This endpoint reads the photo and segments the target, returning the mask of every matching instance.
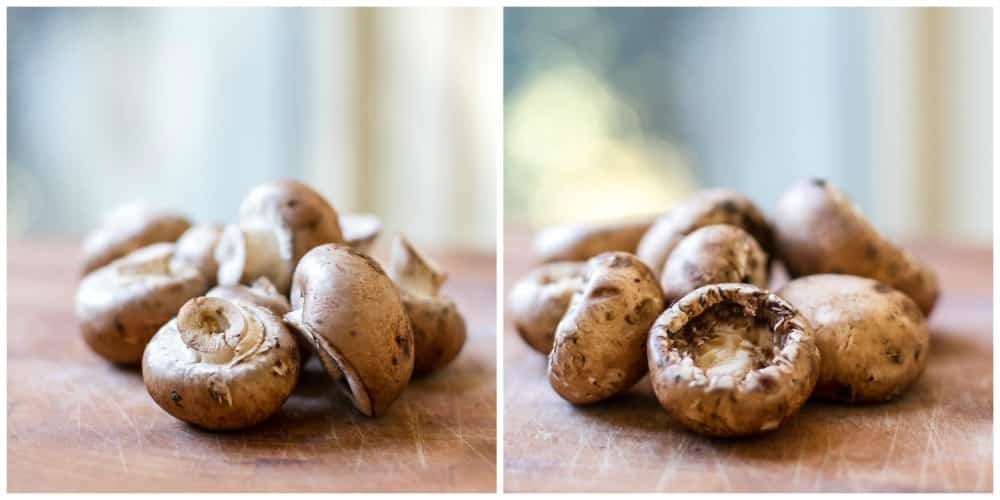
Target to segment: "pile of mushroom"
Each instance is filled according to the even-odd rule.
[[[795,416],[810,397],[848,403],[878,403],[898,398],[923,372],[930,349],[926,320],[939,294],[937,276],[927,264],[881,235],[842,191],[821,179],[797,181],[784,193],[770,219],[747,196],[724,188],[700,191],[657,218],[545,228],[536,239],[538,266],[513,285],[508,294],[508,308],[515,330],[532,349],[548,355],[547,377],[554,392],[572,404],[593,404],[630,389],[648,372],[655,397],[672,419],[700,434],[724,437],[751,435],[775,430]],[[771,268],[782,264],[792,279],[772,293]]]
[[[362,415],[383,415],[413,378],[439,371],[457,357],[466,340],[465,321],[452,300],[439,293],[446,274],[401,235],[394,240],[387,270],[369,254],[382,226],[374,214],[339,214],[325,198],[308,186],[295,180],[280,180],[256,186],[243,199],[236,224],[193,224],[183,216],[132,203],[116,210],[84,241],[84,275],[76,296],[76,315],[84,340],[95,353],[118,365],[141,365],[143,380],[152,399],[171,416],[205,429],[226,430],[253,426],[276,414],[296,389],[302,366],[312,352],[330,377],[331,392],[342,391]]]

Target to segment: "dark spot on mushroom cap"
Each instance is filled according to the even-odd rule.
[[[622,267],[626,267],[630,265],[629,259],[624,255],[616,253],[613,256],[611,260],[607,265],[612,268]]]
[[[813,178],[810,180],[811,184],[812,184],[816,186],[823,187],[827,184],[827,180],[820,178]]]
[[[591,298],[605,298],[615,296],[621,294],[621,290],[619,288],[611,286],[602,286],[592,290],[590,294]]]
[[[119,335],[124,335],[124,326],[118,316],[114,316],[114,326],[116,330]]]
[[[877,283],[873,288],[874,291],[878,293],[888,293],[892,291],[893,289],[889,286],[882,283]]]
[[[392,356],[391,361],[394,366],[397,365],[398,365],[398,360],[396,356]]]
[[[865,246],[865,253],[868,258],[876,258],[878,254],[878,247],[872,242],[867,242]]]
[[[182,398],[176,391],[172,390],[170,394],[170,398],[173,402],[173,403],[179,407],[182,407],[181,400],[182,402]]]
[[[299,203],[297,199],[293,198],[287,201],[286,204],[289,208],[293,208],[297,206],[298,202]]]
[[[885,354],[896,364],[902,364],[902,360],[900,352],[896,350],[887,350]]]
[[[720,208],[725,212],[734,213],[739,211],[735,201],[727,199],[720,204]]]
[[[350,330],[349,333],[349,335],[353,337],[357,335],[357,332],[354,330]]]

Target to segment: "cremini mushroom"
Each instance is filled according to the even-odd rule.
[[[550,384],[559,395],[571,403],[580,404],[600,401],[630,388],[647,372],[645,341],[651,325],[665,305],[658,282],[649,269],[632,254],[624,252],[607,252],[594,257],[588,261],[584,283],[573,297],[569,309],[558,324],[553,347],[548,359],[548,376]]]
[[[344,242],[337,212],[321,195],[301,182],[290,180],[280,180],[257,186],[248,193],[241,204],[239,224],[226,226],[216,250],[215,257],[219,264],[218,283],[224,285],[249,283],[261,276],[267,277],[281,293],[287,293],[296,263],[310,249],[320,244]]]
[[[291,300],[292,310],[284,319],[305,339],[324,367],[360,412],[368,416],[382,415],[409,382],[414,366],[413,336],[408,318],[397,288],[378,263],[366,254],[342,245],[326,244],[311,249],[299,262],[292,281]]]
[[[466,340],[466,323],[452,299],[439,294],[440,286],[444,283],[446,275],[437,264],[421,253],[404,236],[397,236],[393,242],[387,273],[400,289],[400,295],[410,321],[414,344],[414,375],[425,375],[446,366],[458,355]]]
[[[568,224],[549,227],[541,231],[535,238],[535,251],[542,262],[568,261],[584,261],[603,252],[616,251],[635,252],[639,241],[655,219],[651,215],[598,223]]]
[[[186,301],[205,292],[209,288],[206,279],[194,266],[172,262],[174,243],[158,243],[137,250],[90,273],[80,282],[75,301],[75,314],[84,339],[93,351],[110,361],[121,364],[136,364],[141,361],[143,350],[149,340],[163,324],[172,318]]]
[[[815,330],[816,343],[821,355],[821,369],[814,396],[852,403],[882,402],[895,398],[907,389],[924,370],[929,352],[929,338],[924,317],[914,302],[906,295],[880,282],[855,276],[826,274],[808,276],[792,280],[776,293],[799,309]]]
[[[708,284],[723,283],[744,283],[766,288],[768,277],[768,257],[754,238],[744,230],[736,226],[720,224],[705,226],[690,233],[679,242],[668,258],[661,277],[661,284],[668,304],[672,303],[691,291]]]
[[[300,370],[299,350],[290,333],[279,317],[267,309],[244,301],[213,297],[199,297],[190,300],[181,308],[176,318],[162,327],[148,344],[142,360],[143,379],[149,393],[157,404],[174,417],[206,429],[219,430],[237,429],[255,425],[275,414],[291,394],[297,382]]]
[[[658,278],[662,275],[665,264],[672,251],[685,236],[702,227],[715,224],[726,224],[738,226],[754,237],[769,257],[774,255],[773,233],[770,224],[764,215],[746,195],[728,189],[716,188],[698,192],[660,217],[642,237],[637,247],[636,254],[654,273]]]
[[[673,418],[696,432],[714,436],[742,436],[774,430],[796,413],[812,392],[819,374],[820,358],[809,322],[788,302],[755,286],[743,284],[712,284],[696,289],[678,300],[658,317],[648,337],[647,353],[651,382],[658,401]]]
[[[193,265],[206,277],[210,284],[215,284],[217,278],[218,266],[214,255],[215,249],[221,237],[223,226],[219,224],[197,224],[185,231],[176,242],[174,259],[183,262]]]
[[[138,249],[155,243],[176,241],[190,226],[190,222],[184,217],[177,214],[155,209],[140,202],[134,202],[119,207],[105,216],[100,227],[88,234],[82,245],[83,257],[82,274],[86,274]]]
[[[340,215],[340,223],[343,233],[344,242],[349,246],[364,253],[370,254],[375,241],[379,235],[382,229],[380,220],[376,215],[365,213],[346,213]]]
[[[880,234],[843,192],[822,179],[809,179],[796,182],[780,198],[774,216],[774,222],[780,257],[793,278],[813,274],[848,274],[875,279],[910,296],[927,316],[932,311],[939,292],[938,278],[929,266],[904,249],[895,245]]]
[[[514,328],[520,336],[531,348],[546,355],[551,351],[557,326],[569,307],[573,295],[583,286],[586,262],[555,262],[541,265],[531,271],[515,283],[508,293],[508,308]]]

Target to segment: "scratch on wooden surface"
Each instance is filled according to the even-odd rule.
[[[903,424],[897,419],[890,418],[890,412],[884,408],[882,420],[884,424],[889,425],[893,428],[892,435],[890,439],[890,443],[884,456],[882,466],[880,470],[880,474],[884,474],[887,470],[896,444],[899,428]]]
[[[725,492],[732,491],[732,486],[726,469],[719,457],[718,447],[712,446],[713,453],[714,467],[716,469],[719,480],[720,478]]]
[[[674,448],[670,458],[666,462],[657,481],[655,489],[658,491],[663,491],[676,474],[676,471],[680,461],[684,459],[684,455],[689,445],[689,437],[682,433],[677,433],[678,442]]]
[[[938,410],[940,406],[938,403],[931,406],[931,414],[927,421],[927,439],[924,448],[923,457],[918,484],[921,491],[925,491],[927,487],[928,471],[931,459],[931,449],[936,447],[934,442],[934,436],[936,431]],[[936,393],[932,399],[937,403]]]
[[[363,462],[362,458],[365,452],[367,437],[361,426],[355,423],[351,428],[356,431],[359,437],[358,443],[358,447],[355,454],[354,469],[353,467],[354,472],[358,472]]]
[[[419,421],[419,415],[414,413],[412,410],[412,404],[407,404],[407,414],[410,425],[411,431],[415,446],[417,457],[422,468],[427,466],[423,447],[423,443]]]
[[[598,472],[602,474],[607,471],[610,465],[610,457],[613,450],[613,444],[620,430],[613,428],[607,432],[607,436],[605,440],[605,445],[601,455],[601,459]]]
[[[132,431],[135,435],[137,443],[137,446],[142,447],[143,444],[141,432],[131,416],[127,413],[117,400],[111,394],[105,395],[105,399],[109,400],[121,415]]]
[[[124,451],[120,439],[117,442],[117,447],[119,459],[124,473],[128,473],[128,469],[127,462],[124,455]]]

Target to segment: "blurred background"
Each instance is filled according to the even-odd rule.
[[[772,210],[780,193],[796,178],[822,175],[846,190],[880,229],[897,237],[990,244],[992,237],[992,15],[989,9],[677,8],[508,8],[504,12],[505,167],[505,223],[524,227],[664,211],[696,188],[725,185],[746,192],[766,211]]]
[[[386,234],[402,231],[422,245],[495,251],[496,173],[500,131],[496,94],[500,79],[498,9],[98,9],[13,8],[8,10],[8,234],[13,238],[52,234],[81,234],[96,226],[103,212],[132,199],[178,209],[201,221],[234,221],[243,195],[254,185],[273,178],[292,177],[311,183],[342,212],[371,211],[382,217]]]

